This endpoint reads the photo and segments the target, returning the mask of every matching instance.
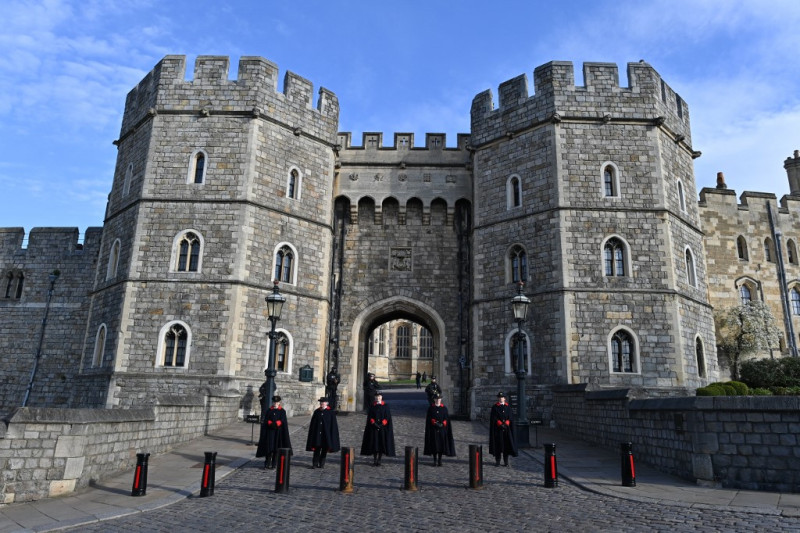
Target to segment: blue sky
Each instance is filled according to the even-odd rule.
[[[81,230],[101,224],[112,179],[122,110],[127,92],[166,54],[186,54],[189,77],[196,55],[231,55],[230,76],[235,78],[239,56],[260,55],[276,63],[283,74],[287,69],[337,93],[341,107],[340,131],[350,131],[359,143],[363,131],[383,131],[387,140],[396,132],[414,132],[419,140],[428,132],[446,132],[451,146],[457,133],[468,132],[471,98],[513,77],[527,73],[532,91],[532,69],[551,60],[573,61],[580,84],[582,62],[613,62],[620,65],[621,84],[626,85],[625,64],[645,59],[690,106],[694,149],[704,153],[694,164],[698,188],[715,186],[716,171],[724,171],[730,189],[772,192],[779,197],[789,192],[783,161],[800,147],[800,1],[675,0],[555,1],[372,1],[174,0],[4,0],[0,47],[0,227],[75,226]]]

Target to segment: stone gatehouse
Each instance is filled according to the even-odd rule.
[[[235,79],[229,79],[229,58],[200,55],[187,82],[184,56],[167,56],[128,94],[118,145],[118,157],[102,228],[91,228],[80,245],[75,230],[35,229],[24,248],[21,228],[0,229],[4,299],[0,298],[3,407],[19,405],[39,343],[39,318],[46,306],[50,316],[30,405],[62,407],[137,407],[161,394],[258,390],[267,363],[269,323],[264,300],[276,279],[287,303],[277,325],[278,389],[291,413],[308,412],[323,389],[323,377],[334,364],[342,375],[340,391],[344,409],[359,410],[374,335],[385,324],[404,320],[426,334],[427,369],[438,376],[452,410],[480,418],[498,391],[517,386],[514,364],[520,347],[536,415],[550,417],[551,386],[575,384],[643,390],[655,395],[683,394],[718,378],[706,251],[692,160],[700,154],[692,147],[688,106],[646,62],[627,66],[627,85],[621,84],[616,64],[584,63],[585,86],[575,86],[572,63],[551,62],[534,69],[532,92],[525,74],[475,96],[471,110],[471,131],[452,140],[433,132],[420,141],[411,134],[364,133],[360,140],[338,131],[339,103],[334,93],[288,71],[278,92],[278,66],[260,57],[241,57]],[[531,304],[527,320],[518,326],[509,308],[521,280]],[[47,273],[62,271],[47,303]],[[313,370],[311,382],[299,380],[300,368]]]

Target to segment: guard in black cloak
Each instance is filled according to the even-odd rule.
[[[259,388],[258,398],[263,420],[263,414],[267,410],[270,399],[266,396],[268,396],[268,381],[265,381]],[[265,370],[265,378],[266,376],[269,370]]]
[[[392,419],[389,407],[382,399],[382,393],[379,389],[376,394],[376,400],[368,411],[365,430],[363,435],[361,451],[361,455],[373,455],[374,460],[373,466],[381,466],[381,459],[383,455],[391,456],[395,456],[395,450]]]
[[[277,450],[281,448],[291,448],[290,438],[286,413],[281,404],[281,397],[276,395],[272,397],[272,403],[271,407],[262,413],[262,420],[259,440],[256,457],[265,457],[264,469],[275,469],[275,463]]]
[[[337,408],[337,389],[340,382],[340,376],[336,367],[332,367],[326,378],[326,395],[329,400],[331,409],[335,411]]]
[[[433,402],[427,411],[425,425],[424,455],[432,455],[434,460],[434,466],[442,466],[442,454],[451,457],[456,455],[453,435],[447,408],[442,403],[441,394],[434,394]]]
[[[306,447],[306,451],[313,451],[313,459],[312,468],[323,468],[325,463],[327,453],[339,451],[340,447],[338,424],[336,414],[328,405],[328,399],[322,396],[319,400],[320,405],[314,412],[310,421],[309,430]]]
[[[515,457],[518,455],[511,407],[506,401],[506,397],[503,392],[497,394],[498,401],[491,407],[489,429],[489,453],[495,457],[496,463],[496,467],[500,465],[501,454],[506,467],[509,465],[508,460],[509,455]]]
[[[364,389],[366,408],[367,410],[374,404],[375,400],[375,394],[380,388],[375,378],[376,378],[375,374],[369,371],[368,375],[367,380],[364,385]]]
[[[432,404],[435,395],[438,394],[441,396],[442,392],[440,385],[438,384],[436,376],[431,376],[431,382],[426,386],[425,390],[426,396],[427,394],[429,404]]]

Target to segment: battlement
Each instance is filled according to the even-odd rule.
[[[35,227],[29,233],[27,245],[25,245],[25,233],[24,228],[18,227],[9,228],[0,228],[0,257],[9,256],[17,254],[29,254],[36,256],[51,254],[71,253],[78,251],[99,249],[103,229],[99,227],[93,227],[87,228],[83,242],[79,241],[79,229],[74,227]]]
[[[352,144],[352,132],[338,132],[337,137],[337,144],[345,150],[467,150],[470,134],[458,134],[456,147],[446,147],[446,133],[426,133],[424,146],[415,146],[413,133],[395,133],[393,146],[383,146],[383,132],[363,132],[362,137],[362,142],[360,146]]]
[[[283,93],[278,91],[278,66],[262,57],[243,56],[239,59],[237,80],[228,79],[230,60],[225,56],[197,56],[192,80],[185,80],[186,57],[181,55],[167,55],[127,95],[121,137],[149,115],[160,113],[194,113],[208,116],[216,114],[245,113],[254,116],[264,115],[332,142],[339,116],[339,103],[335,94],[324,88],[319,88],[316,108],[313,101],[313,85],[309,80],[289,71],[285,72]]]
[[[367,132],[363,133],[361,146],[353,146],[351,142],[352,138],[350,132],[340,132],[337,136],[337,143],[341,148],[338,153],[337,163],[342,167],[356,167],[355,172],[359,172],[358,167],[366,165],[371,167],[384,166],[400,172],[405,168],[436,167],[449,166],[462,169],[466,169],[471,159],[471,153],[469,149],[470,136],[466,134],[458,134],[456,147],[447,147],[445,133],[426,133],[424,147],[414,146],[414,133],[395,133],[393,146],[383,146],[383,134],[379,132]]]
[[[534,95],[529,95],[528,78],[524,74],[501,83],[498,90],[498,106],[496,107],[491,89],[481,92],[473,100],[471,110],[473,142],[478,145],[534,123],[558,122],[562,120],[595,120],[605,122],[639,120],[649,120],[664,124],[676,135],[690,142],[688,106],[660,77],[653,67],[643,61],[627,64],[628,86],[620,86],[618,66],[612,63],[598,63],[588,62],[583,64],[584,86],[576,86],[573,63],[563,61],[553,61],[535,68],[533,75]]]

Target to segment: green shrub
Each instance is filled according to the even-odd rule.
[[[780,374],[780,365],[778,360],[768,359],[763,359],[743,362],[740,369],[740,380],[752,388],[768,388],[779,384]]]
[[[752,388],[754,389],[750,389],[750,394],[754,396],[772,396],[773,394],[769,389],[763,388]]]
[[[784,396],[788,395],[789,388],[781,386],[776,386],[772,387],[769,387],[769,390],[774,394],[772,395],[780,396]]]
[[[768,388],[773,387],[795,387],[800,386],[800,358],[790,357],[783,357],[778,359],[764,359],[744,362],[741,366],[740,371],[741,380],[750,387]]]
[[[748,395],[749,391],[749,387],[744,383],[737,381],[730,381],[724,385],[732,387],[736,390],[736,395]]]
[[[696,392],[696,396],[725,396],[729,395],[729,390],[725,388],[724,384],[720,383],[712,383],[705,387],[698,388]],[[735,389],[730,389],[733,393],[735,395]]]

